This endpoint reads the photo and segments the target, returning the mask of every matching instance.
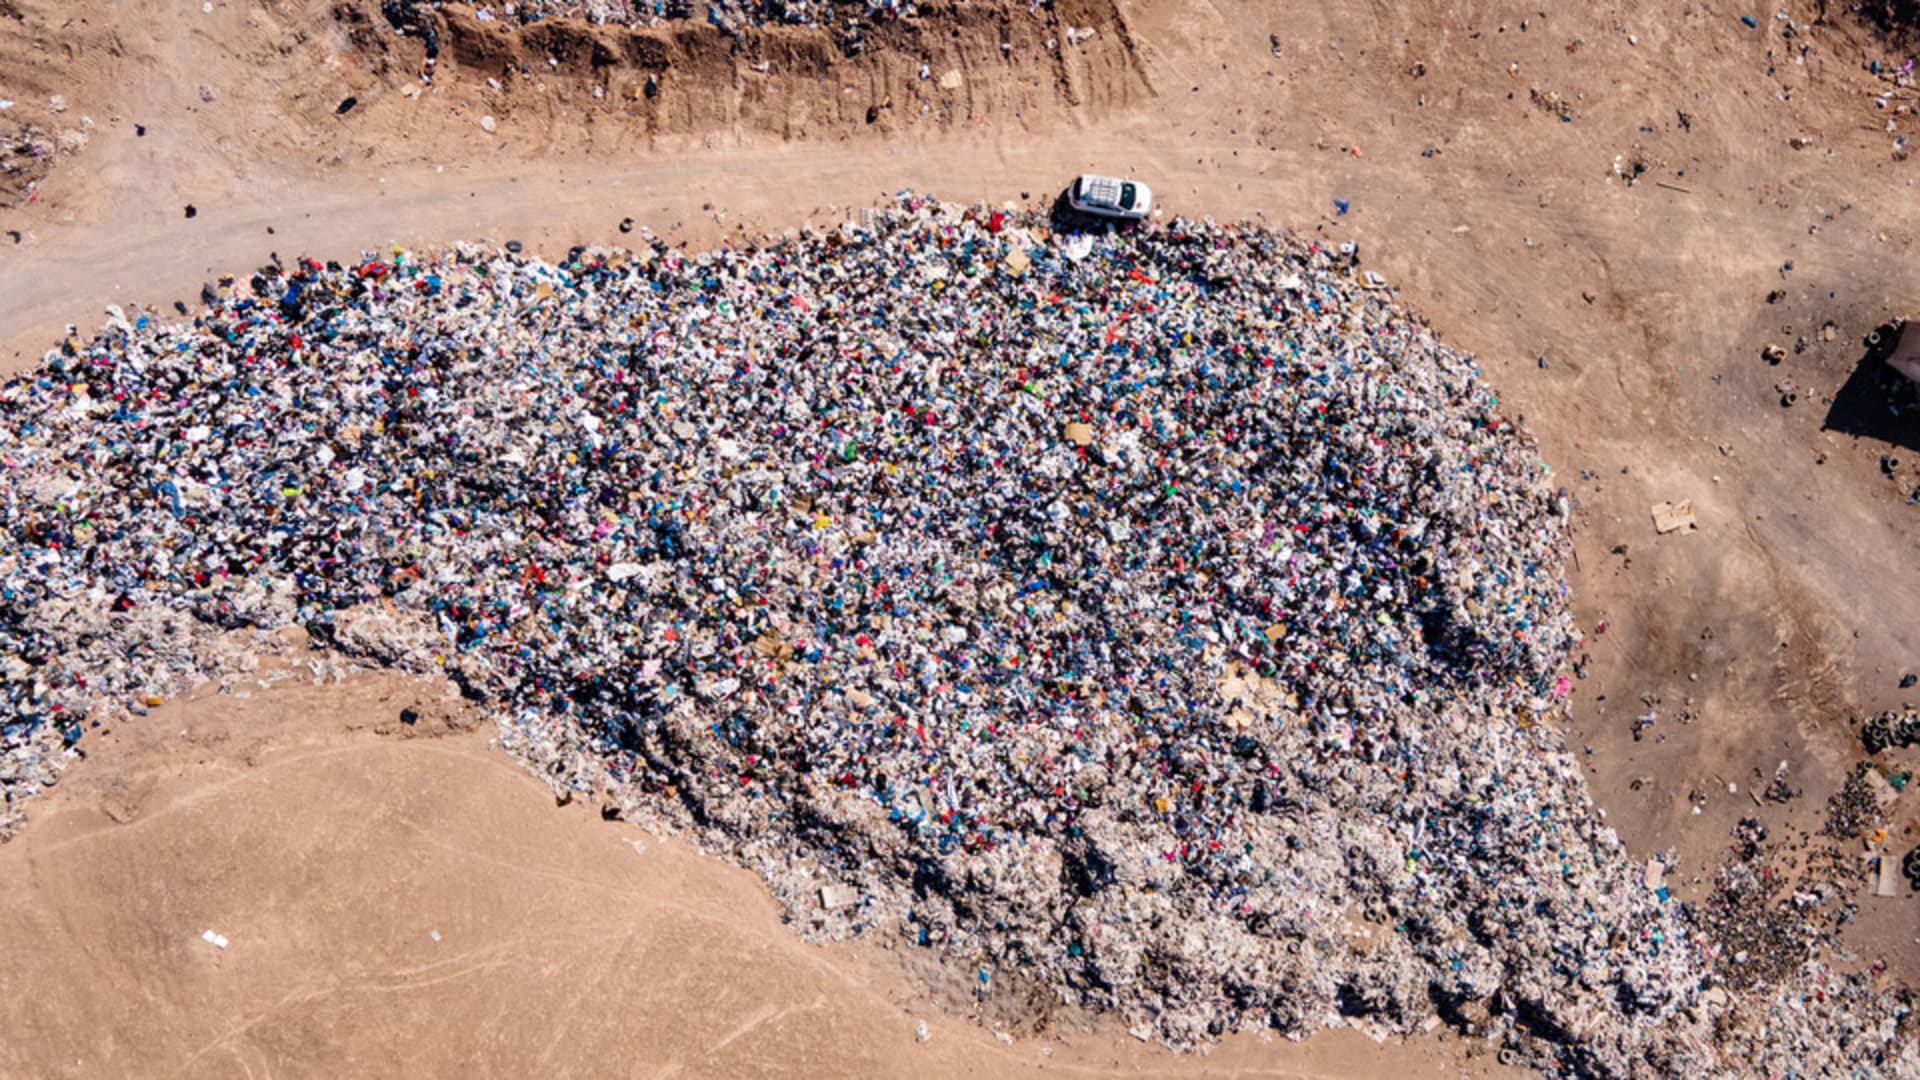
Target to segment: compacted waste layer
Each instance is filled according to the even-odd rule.
[[[419,26],[422,22],[422,10],[458,5],[481,20],[519,26],[554,18],[580,19],[596,25],[649,26],[700,19],[725,31],[738,31],[750,27],[776,25],[810,25],[828,27],[857,37],[861,27],[883,20],[919,15],[918,6],[910,0],[679,0],[491,0],[472,4],[459,0],[382,0],[383,12],[398,26]]]

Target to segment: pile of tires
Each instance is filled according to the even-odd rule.
[[[1909,747],[1920,743],[1920,715],[1913,712],[1896,712],[1890,711],[1878,715],[1868,720],[1861,731],[1866,751],[1871,755],[1891,747]]]

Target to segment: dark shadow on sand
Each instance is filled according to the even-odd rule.
[[[1837,392],[1821,429],[1920,452],[1920,394],[1911,382],[1886,364],[1885,357],[1891,349],[1891,340],[1882,344],[1868,345],[1852,373]],[[1879,332],[1884,340],[1893,338],[1892,327],[1883,327]]]

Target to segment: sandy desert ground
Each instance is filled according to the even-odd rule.
[[[389,245],[516,239],[545,254],[620,240],[623,218],[695,247],[839,220],[908,186],[952,199],[1044,205],[1079,170],[1127,172],[1153,183],[1169,213],[1244,218],[1348,241],[1454,344],[1472,351],[1575,496],[1576,610],[1590,638],[1567,741],[1586,750],[1593,794],[1634,852],[1678,851],[1680,896],[1703,896],[1740,818],[1810,833],[1861,751],[1855,719],[1900,704],[1920,639],[1920,581],[1909,568],[1920,440],[1913,416],[1892,416],[1860,370],[1862,335],[1917,306],[1915,164],[1895,153],[1915,98],[1867,69],[1908,55],[1831,4],[1787,3],[1793,38],[1763,4],[1601,2],[1548,12],[1528,4],[1124,0],[939,7],[852,60],[800,28],[750,34],[736,56],[708,30],[643,35],[552,23],[516,33],[465,14],[431,85],[419,84],[420,45],[391,35],[372,1],[0,0],[0,133],[32,124],[65,141],[46,170],[0,183],[0,364],[19,371],[75,323],[85,332],[108,303],[193,303],[204,281],[285,255],[343,258]],[[801,944],[750,875],[566,806],[489,744],[480,718],[449,712],[435,737],[389,729],[400,698],[433,688],[372,677],[347,687],[173,702],[145,725],[97,739],[0,856],[0,1070],[12,1075],[583,1074],[1135,1072],[1283,1076],[1485,1073],[1490,1052],[1455,1040],[1376,1045],[1349,1031],[1295,1045],[1234,1038],[1206,1056],[1173,1057],[1098,1026],[1000,1043],[879,946]],[[1920,978],[1914,898],[1865,896],[1843,940],[1854,962]],[[1656,535],[1649,507],[1688,498],[1698,531]],[[1757,798],[1783,760],[1796,795],[1782,804]],[[1920,841],[1909,794],[1892,830],[1900,851]],[[1084,44],[1048,50],[1066,25],[1099,31]]]

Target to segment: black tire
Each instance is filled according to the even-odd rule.
[[[1877,754],[1891,744],[1892,734],[1884,716],[1874,716],[1863,727],[1861,735],[1864,747],[1868,754]]]
[[[1875,363],[1882,362],[1891,354],[1898,342],[1904,327],[1904,320],[1895,320],[1878,327],[1868,333],[1864,340],[1868,360]]]

